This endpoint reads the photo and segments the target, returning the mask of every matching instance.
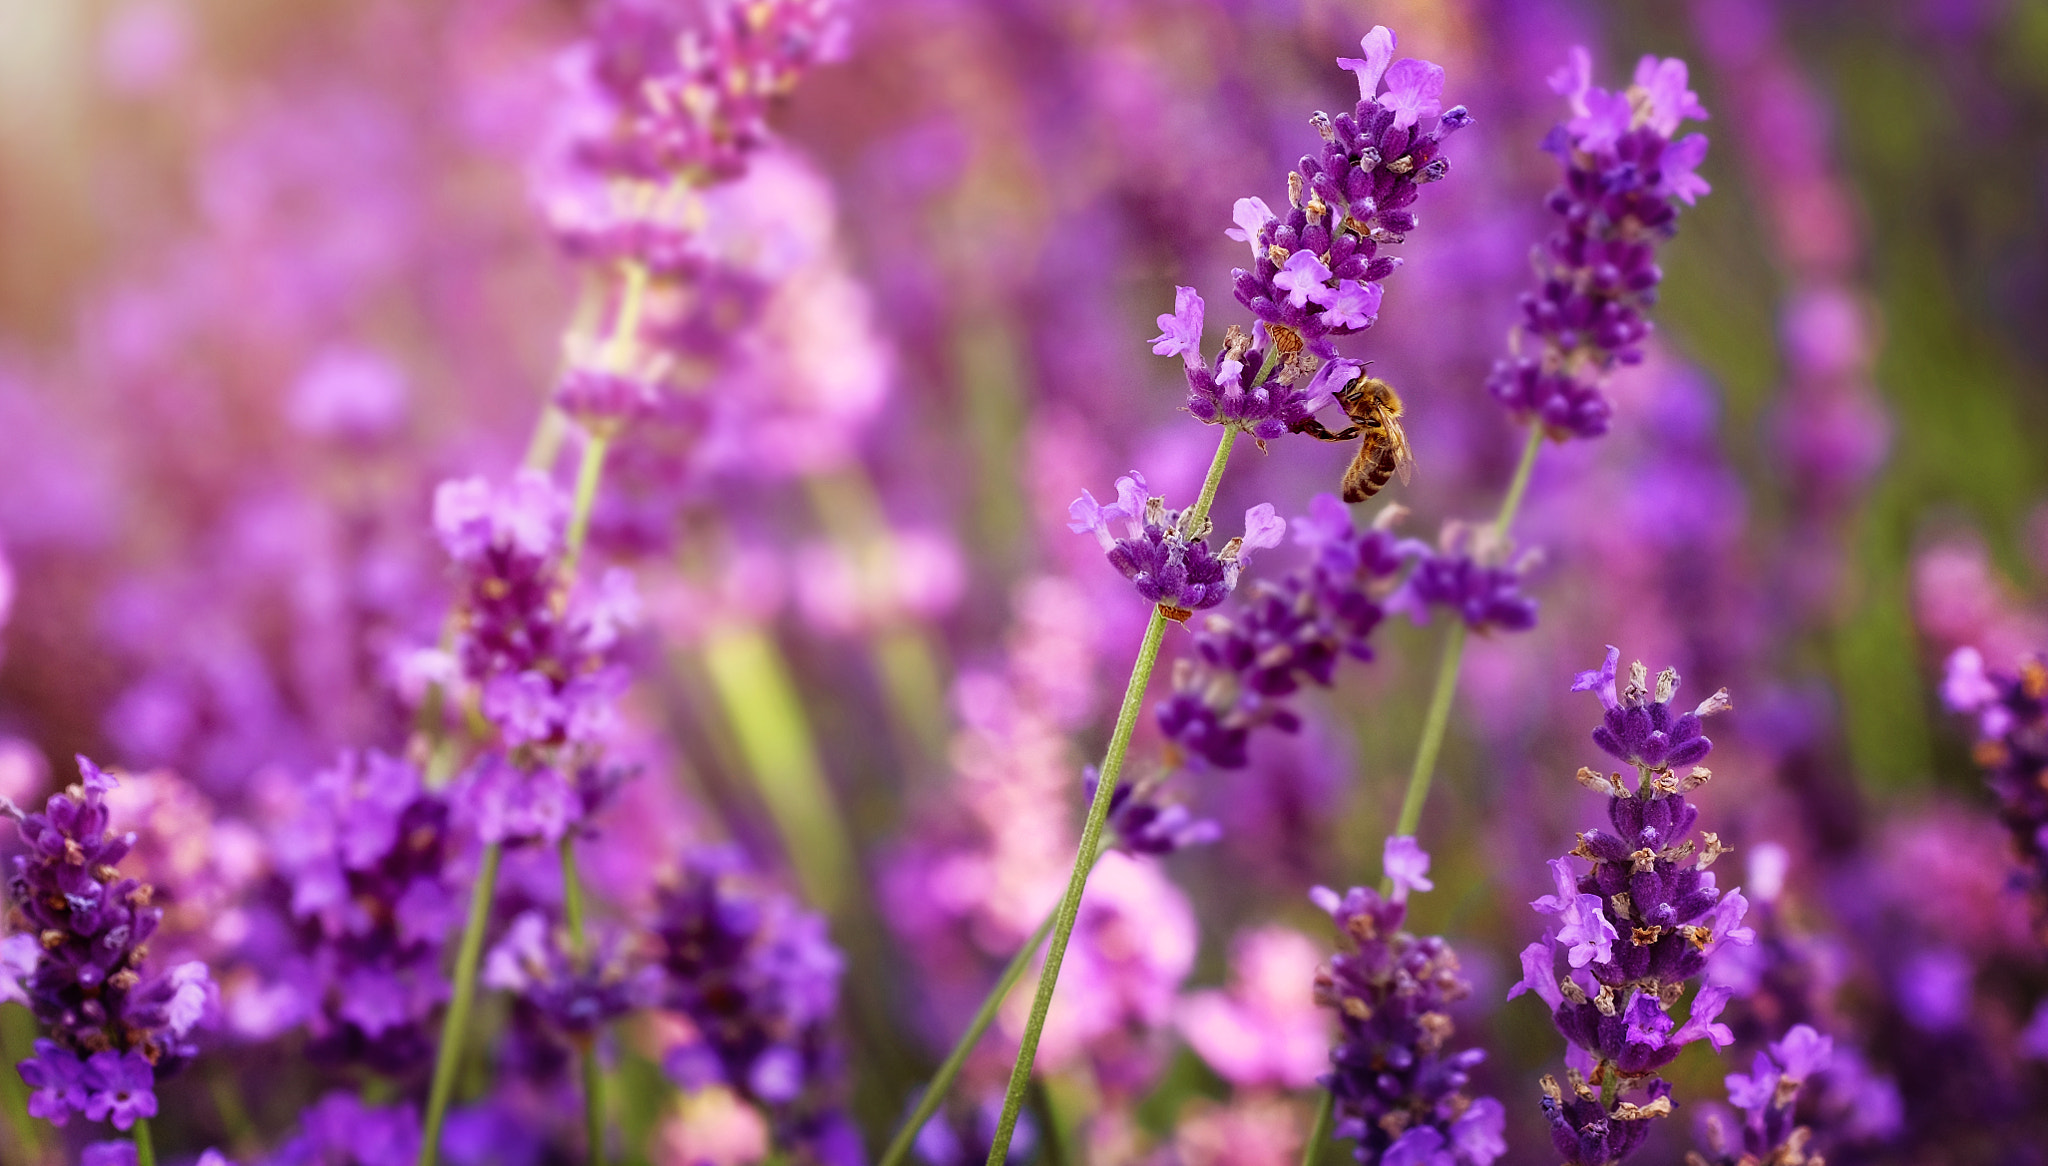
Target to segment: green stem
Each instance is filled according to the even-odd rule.
[[[597,1034],[593,1033],[587,1042],[582,1042],[578,1050],[584,1094],[586,1127],[590,1161],[594,1166],[604,1161],[605,1138],[603,1084],[596,1048]],[[574,836],[573,832],[564,834],[559,844],[565,922],[567,927],[571,959],[581,966],[587,958],[588,946],[586,935],[584,896],[574,857]]]
[[[776,829],[807,901],[836,917],[857,899],[857,865],[816,749],[814,736],[788,664],[773,639],[762,629],[741,624],[712,634],[703,645],[702,658],[737,744]]]
[[[604,1083],[596,1049],[597,1034],[593,1033],[579,1050],[579,1056],[585,1101],[586,1130],[589,1149],[588,1161],[594,1166],[601,1166],[605,1159]]]
[[[1533,423],[1519,462],[1493,526],[1496,538],[1505,538],[1518,511],[1532,474],[1533,468],[1540,450],[1544,435],[1541,425]]]
[[[1328,1136],[1332,1124],[1334,1105],[1333,1095],[1323,1089],[1319,1094],[1319,1101],[1301,1157],[1301,1166],[1314,1166],[1319,1157],[1322,1144]]]
[[[1027,1092],[1035,1056],[1067,946],[1074,928],[1085,886],[1099,850],[1104,824],[1149,680],[1155,666],[1168,620],[1162,608],[1153,608],[1101,769],[1066,892],[1056,912],[1054,927],[1031,1010],[1007,1088],[1003,1109],[987,1161],[989,1166],[1004,1166],[1015,1126]],[[1235,427],[1226,426],[1193,510],[1191,529],[1200,529],[1213,502],[1236,437]]]
[[[442,1127],[452,1095],[462,1056],[462,1046],[475,996],[477,972],[501,857],[501,844],[493,843],[485,847],[460,944],[453,980],[453,997],[444,1018],[432,1082],[418,1166],[436,1166]]]
[[[610,437],[601,432],[592,430],[584,447],[578,472],[572,512],[566,534],[562,574],[565,580],[573,583],[576,564],[586,540],[591,514],[610,445]]]
[[[907,1156],[918,1134],[941,1104],[973,1051],[1054,927],[1057,916],[1050,913],[1006,968],[984,1000],[972,1021],[932,1078],[912,1112],[902,1125],[879,1162],[879,1166],[899,1166]]]
[[[1465,646],[1470,633],[1462,620],[1453,623],[1447,633],[1437,676],[1404,799],[1393,834],[1398,836],[1415,834],[1445,736]],[[1543,440],[1542,426],[1532,424],[1520,459],[1493,524],[1495,538],[1505,540],[1524,496]],[[1383,895],[1391,890],[1391,884],[1383,878],[1381,888]]]
[[[1418,824],[1444,738],[1468,632],[1467,626],[1461,618],[1454,618],[1446,636],[1435,685],[1427,711],[1410,778],[1396,825],[1392,833],[1397,836],[1413,834]]]
[[[155,1166],[155,1157],[149,1123],[146,1118],[137,1119],[133,1127],[133,1138],[136,1151],[137,1166]]]

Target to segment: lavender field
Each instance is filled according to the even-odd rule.
[[[1613,1166],[2048,1166],[2048,3],[2006,0],[0,0],[0,1162],[8,1166]]]

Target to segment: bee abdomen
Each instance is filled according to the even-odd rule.
[[[1392,477],[1397,467],[1397,457],[1393,448],[1377,451],[1363,448],[1347,470],[1342,483],[1342,497],[1345,502],[1354,504],[1366,501],[1378,493]]]

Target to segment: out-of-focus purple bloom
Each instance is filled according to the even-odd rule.
[[[488,955],[480,977],[483,985],[513,993],[560,1033],[583,1038],[633,1009],[653,1003],[658,993],[658,973],[653,968],[633,966],[623,945],[614,936],[596,943],[593,957],[585,962],[574,959],[544,915],[532,910],[517,917]]]
[[[40,946],[35,936],[23,933],[0,937],[0,1004],[11,1002],[27,1004],[29,999],[25,987],[26,981],[32,976],[40,959]]]
[[[1404,930],[1405,894],[1386,900],[1370,888],[1353,888],[1342,896],[1318,886],[1310,897],[1338,926],[1341,949],[1328,966],[1316,974],[1316,1000],[1336,1010],[1343,1031],[1331,1057],[1332,1071],[1321,1079],[1336,1105],[1335,1137],[1356,1139],[1355,1158],[1366,1165],[1453,1163],[1457,1166],[1487,1166],[1504,1151],[1504,1109],[1492,1098],[1472,1099],[1465,1091],[1471,1069],[1485,1059],[1484,1050],[1446,1051],[1455,1029],[1447,1008],[1470,992],[1451,947],[1438,937],[1417,937]],[[1385,864],[1390,873],[1428,862],[1410,838],[1389,839]]]
[[[1975,970],[1969,958],[1961,952],[1950,948],[1939,948],[1913,954],[1900,965],[1895,976],[1894,993],[1901,1010],[1909,1022],[1924,1032],[1941,1033],[1960,1029],[1968,1023]]]
[[[297,939],[304,964],[286,972],[280,987],[295,1001],[291,1015],[308,1023],[315,1055],[324,1060],[360,1061],[382,1072],[404,1073],[432,1056],[436,1007],[448,998],[449,986],[440,969],[444,939],[459,921],[463,902],[449,866],[454,851],[448,802],[441,793],[425,789],[418,770],[408,762],[373,751],[344,755],[312,779],[298,812],[285,821],[272,840],[277,866],[290,888],[290,911],[301,927]]]
[[[669,1052],[664,1066],[687,1090],[718,1082],[768,1109],[780,1145],[791,1140],[810,1143],[829,1136],[841,1123],[833,1097],[838,1060],[830,1029],[845,959],[826,937],[824,918],[801,910],[790,898],[764,889],[747,873],[737,851],[710,848],[688,855],[683,882],[664,893],[654,929],[661,943],[664,1003],[690,1020],[694,1034]]]
[[[1184,848],[1212,843],[1222,836],[1221,826],[1213,820],[1196,818],[1184,804],[1163,801],[1159,781],[1123,780],[1112,794],[1106,821],[1116,846],[1135,854],[1165,855]],[[1085,795],[1092,800],[1100,776],[1096,767],[1086,767],[1083,774]]]
[[[1238,935],[1231,947],[1231,982],[1228,989],[1196,992],[1183,997],[1177,1008],[1176,1023],[1190,1044],[1217,1073],[1239,1088],[1277,1085],[1296,1089],[1312,1084],[1329,1061],[1330,1017],[1319,1008],[1310,987],[1321,958],[1314,943],[1288,928],[1267,927]]]
[[[1707,116],[1686,84],[1686,64],[1676,59],[1643,58],[1631,89],[1614,93],[1591,85],[1590,54],[1574,47],[1568,65],[1551,78],[1552,89],[1567,98],[1573,117],[1555,129],[1545,144],[1564,168],[1563,183],[1546,202],[1561,222],[1536,255],[1542,284],[1522,298],[1522,316],[1510,355],[1495,364],[1488,389],[1517,420],[1542,426],[1551,439],[1590,438],[1606,433],[1612,411],[1601,385],[1614,365],[1640,362],[1661,272],[1655,261],[1656,244],[1676,233],[1677,202],[1690,204],[1710,189],[1696,172],[1708,145],[1701,134],[1671,139],[1682,120]]]
[[[273,1166],[329,1166],[334,1163],[348,1163],[354,1166],[409,1166],[417,1160],[423,1135],[418,1114],[410,1104],[387,1107],[368,1106],[351,1093],[332,1092],[300,1114],[300,1132],[278,1148],[268,1161]]]
[[[1341,658],[1371,659],[1370,635],[1383,618],[1382,598],[1412,549],[1382,526],[1356,530],[1349,509],[1331,494],[1313,500],[1310,515],[1294,521],[1295,541],[1311,551],[1312,561],[1275,583],[1262,580],[1252,587],[1236,615],[1211,617],[1195,635],[1196,656],[1175,662],[1172,695],[1155,710],[1164,734],[1188,755],[1220,768],[1243,768],[1250,729],[1267,723],[1288,732],[1299,726],[1297,715],[1276,699],[1294,693],[1304,678],[1327,687]]]
[[[1416,544],[1415,567],[1386,603],[1389,610],[1406,612],[1415,623],[1427,623],[1432,607],[1446,608],[1475,632],[1525,631],[1536,626],[1538,604],[1520,591],[1523,576],[1534,560],[1533,551],[1504,562],[1507,546],[1463,523],[1449,523],[1435,551]]]
[[[1674,714],[1670,705],[1680,681],[1676,670],[1667,668],[1657,676],[1654,690],[1650,687],[1647,669],[1640,661],[1633,662],[1626,687],[1617,689],[1619,649],[1609,645],[1602,667],[1578,673],[1571,691],[1593,691],[1600,697],[1605,710],[1603,724],[1593,732],[1593,741],[1614,758],[1645,769],[1664,771],[1697,764],[1709,754],[1713,742],[1702,733],[1702,719],[1733,707],[1724,687],[1688,712]]]
[[[1989,670],[1979,650],[1968,646],[1956,649],[1948,659],[1941,695],[1952,710],[1975,718],[1978,737],[1973,753],[1997,802],[1999,816],[2011,834],[2021,866],[2020,880],[2035,900],[2038,920],[2048,927],[2048,788],[2038,778],[2048,767],[2048,664],[2039,656],[2027,658],[2012,672]]]
[[[1706,1132],[1711,1156],[1705,1160],[1717,1166],[1735,1166],[1739,1163],[1795,1164],[1808,1161],[1805,1150],[1813,1131],[1797,1123],[1794,1113],[1801,1087],[1832,1064],[1833,1042],[1809,1025],[1801,1024],[1790,1029],[1783,1039],[1756,1053],[1751,1074],[1730,1074],[1725,1078],[1730,1104],[1745,1113],[1739,1148],[1731,1144],[1718,1121],[1710,1121]]]
[[[1426,876],[1432,861],[1413,836],[1395,836],[1387,838],[1383,856],[1384,872],[1392,887],[1392,897],[1395,902],[1403,902],[1411,891],[1428,891],[1434,889],[1434,883]]]
[[[1738,891],[1721,892],[1709,867],[1726,850],[1711,831],[1691,838],[1699,812],[1684,796],[1712,776],[1698,767],[1682,778],[1668,767],[1676,748],[1604,726],[1595,735],[1609,752],[1631,761],[1639,771],[1633,787],[1620,776],[1580,769],[1578,782],[1606,796],[1611,830],[1585,830],[1570,854],[1550,862],[1557,893],[1536,900],[1531,907],[1555,921],[1522,955],[1523,977],[1508,997],[1533,992],[1549,1006],[1554,1024],[1569,1043],[1567,1086],[1547,1076],[1542,1083],[1555,1150],[1574,1166],[1606,1166],[1636,1149],[1646,1134],[1645,1119],[1670,1113],[1670,1086],[1654,1076],[1688,1044],[1704,1038],[1718,1048],[1733,1042],[1734,1032],[1718,1019],[1733,993],[1727,985],[1706,985],[1695,995],[1687,1021],[1678,1025],[1666,1011],[1680,1000],[1684,984],[1705,971],[1709,957],[1725,943],[1752,944],[1756,934],[1742,923],[1748,905]],[[1647,671],[1635,664],[1627,694],[1615,693],[1618,650],[1610,648],[1603,667],[1578,674],[1571,689],[1597,692],[1611,717],[1622,708],[1642,713],[1647,693]],[[1667,671],[1655,694],[1660,708],[1676,692],[1677,676]],[[1561,981],[1555,968],[1561,948],[1571,969]],[[1592,863],[1586,875],[1574,874],[1573,857]],[[1624,750],[1609,746],[1601,733],[1632,743]],[[1704,742],[1695,726],[1685,741]]]
[[[1118,501],[1102,506],[1087,490],[1071,504],[1069,528],[1077,533],[1093,533],[1112,564],[1134,583],[1140,595],[1179,619],[1217,605],[1235,588],[1239,572],[1250,551],[1279,545],[1287,525],[1267,503],[1245,511],[1246,534],[1228,541],[1220,552],[1211,552],[1206,538],[1212,526],[1205,517],[1198,523],[1192,509],[1168,511],[1161,496],[1146,497],[1146,480],[1136,471],[1117,480]]]

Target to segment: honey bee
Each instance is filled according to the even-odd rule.
[[[1296,423],[1291,428],[1324,441],[1342,442],[1363,438],[1356,455],[1341,479],[1341,496],[1346,503],[1362,503],[1379,492],[1396,473],[1404,485],[1410,480],[1413,463],[1412,451],[1400,422],[1403,408],[1397,392],[1385,381],[1361,374],[1334,395],[1353,425],[1334,433],[1312,417]]]

